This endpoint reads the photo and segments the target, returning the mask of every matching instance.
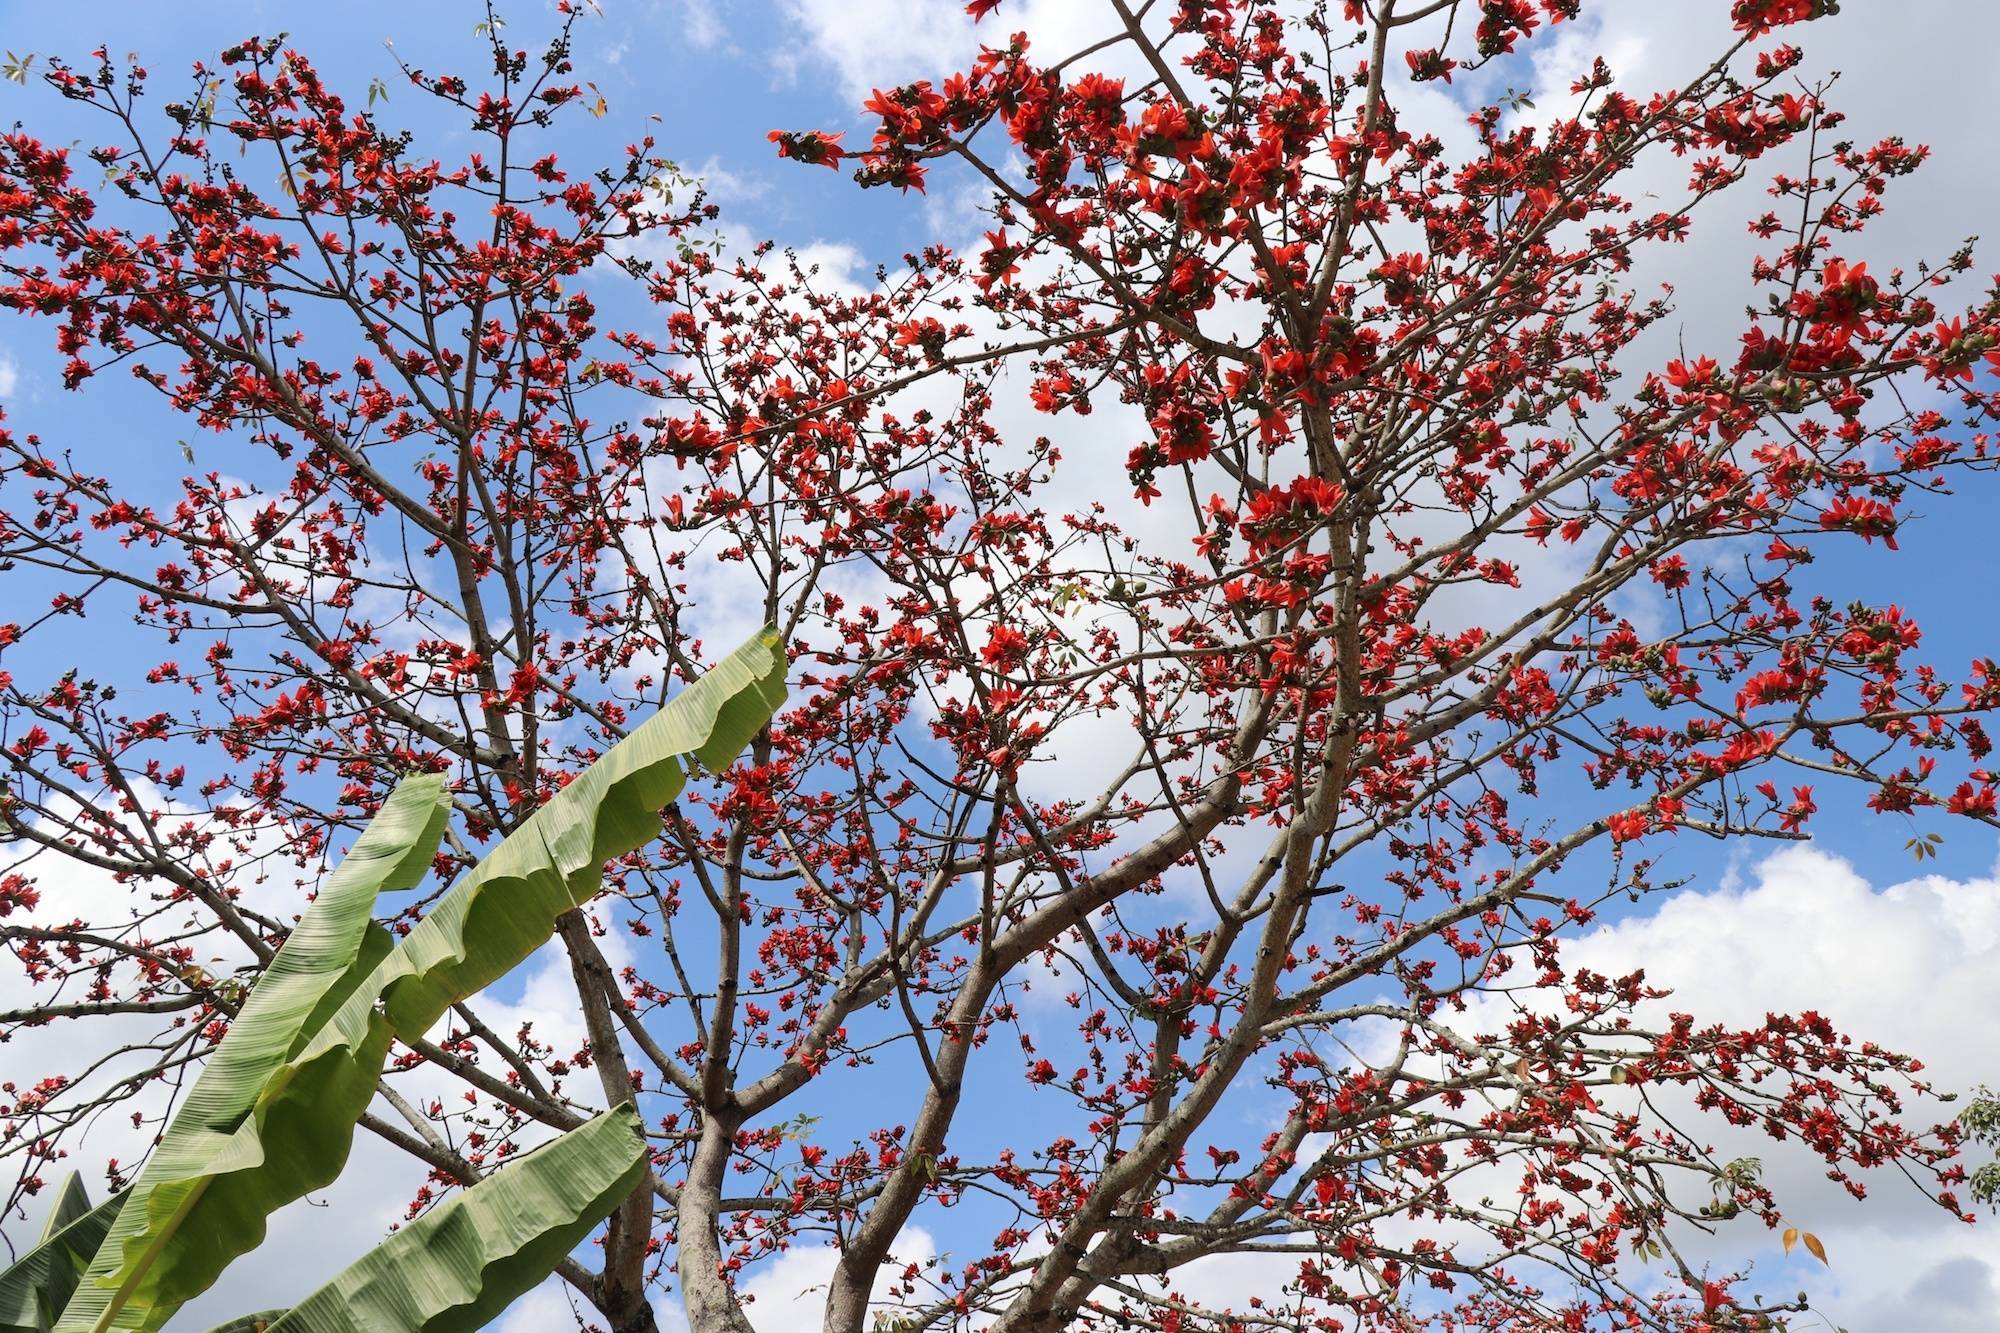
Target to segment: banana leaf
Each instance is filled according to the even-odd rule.
[[[62,1312],[128,1196],[121,1193],[92,1209],[78,1177],[73,1172],[66,1180],[37,1246],[0,1274],[0,1333],[47,1333]]]
[[[66,1175],[45,1221],[39,1241],[46,1241],[63,1229],[92,1211],[87,1190],[78,1171],[71,1171]]]
[[[286,1061],[330,1010],[329,999],[344,1002],[384,950],[368,948],[372,934],[382,933],[370,914],[382,889],[415,887],[427,872],[451,810],[444,782],[436,775],[421,775],[401,782],[315,898],[253,989],[146,1165],[124,1196],[133,1205],[124,1209],[63,1314],[61,1329],[157,1326],[169,1315],[132,1302],[133,1290],[160,1262],[207,1244],[201,1234],[183,1234],[180,1226],[219,1164],[239,1154],[244,1131],[256,1137],[259,1104]],[[311,1152],[310,1145],[294,1144],[292,1152]]]
[[[454,1003],[494,982],[546,941],[556,918],[599,893],[603,864],[658,837],[662,809],[678,797],[687,780],[679,756],[693,754],[706,769],[720,769],[740,753],[784,699],[785,654],[775,629],[766,629],[711,669],[582,773],[485,857],[418,925],[371,978],[397,1035],[421,1035]],[[373,1000],[356,997],[341,1017],[354,1017]]]
[[[660,810],[679,795],[688,777],[680,757],[691,755],[705,768],[718,770],[742,750],[784,699],[785,652],[775,630],[767,628],[707,672],[581,774],[499,844],[351,991],[336,1011],[264,1082],[251,1112],[232,1129],[191,1139],[140,1210],[145,1222],[128,1230],[115,1257],[92,1267],[112,1298],[72,1320],[67,1312],[61,1330],[158,1329],[182,1303],[209,1287],[230,1261],[260,1244],[269,1213],[338,1176],[394,1036],[419,1037],[455,1002],[492,983],[545,942],[557,917],[597,895],[604,863],[657,837]]]
[[[629,1104],[598,1117],[500,1171],[402,1229],[289,1311],[272,1311],[224,1326],[213,1333],[251,1333],[261,1327],[266,1333],[369,1333],[389,1329],[436,1333],[481,1329],[545,1277],[639,1183],[647,1158],[638,1116]]]
[[[267,1333],[274,1323],[287,1312],[285,1308],[279,1307],[237,1317],[211,1329],[209,1333]]]

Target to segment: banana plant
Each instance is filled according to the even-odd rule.
[[[428,872],[451,811],[443,779],[419,774],[398,785],[272,959],[139,1174],[122,1195],[83,1212],[65,1187],[64,1224],[0,1278],[1,1333],[90,1333],[156,1329],[263,1239],[269,1214],[338,1177],[394,1039],[421,1037],[450,1006],[501,977],[548,939],[558,917],[597,895],[605,863],[657,837],[660,811],[686,786],[688,757],[713,772],[734,759],[785,699],[786,655],[777,631],[767,627],[676,696],[562,789],[475,865],[399,943],[372,918],[379,893],[415,887]],[[403,1231],[289,1312],[246,1317],[229,1328],[276,1327],[287,1333],[354,1328],[475,1329],[550,1271],[644,1174],[644,1142],[629,1106],[600,1116],[480,1183]]]
[[[37,1245],[0,1275],[0,1333],[49,1333],[103,1240],[125,1199],[120,1194],[93,1208],[79,1176],[72,1171],[58,1192]]]
[[[539,1283],[642,1178],[647,1160],[637,1112],[629,1103],[591,1120],[455,1197],[399,1231],[297,1305],[234,1319],[211,1333],[367,1333],[392,1329],[420,1333],[450,1333],[481,1328],[518,1297]]]
[[[452,1333],[480,1328],[544,1278],[642,1179],[648,1160],[638,1113],[628,1103],[594,1118],[474,1185],[400,1230],[297,1305],[235,1318],[212,1333],[367,1333],[388,1328],[420,1333]],[[0,1333],[49,1333],[126,1196],[118,1195],[53,1234],[0,1277]]]

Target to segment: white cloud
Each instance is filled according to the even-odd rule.
[[[1118,19],[1110,6],[1070,0],[1011,0],[998,12],[976,25],[957,3],[908,3],[904,0],[787,0],[786,6],[801,35],[793,54],[799,69],[832,68],[844,92],[857,106],[875,87],[888,88],[919,79],[939,81],[970,62],[982,45],[1005,45],[1011,33],[1026,32],[1035,51],[1052,55],[1078,50],[1118,31]],[[1117,74],[1121,52],[1112,52],[1100,58],[1098,67]]]
[[[1753,1027],[1769,1012],[1819,1011],[1846,1033],[1923,1059],[1940,1092],[1968,1088],[2000,1072],[2000,1038],[1985,1017],[2000,1009],[2000,873],[1962,881],[1928,875],[1877,889],[1838,856],[1810,846],[1780,851],[1708,892],[1683,892],[1652,912],[1599,928],[1563,948],[1563,965],[1617,976],[1643,968],[1650,983],[1673,991],[1656,1009],[1694,1013],[1699,1020]],[[1783,1255],[1776,1237],[1748,1217],[1725,1226],[1714,1237],[1681,1236],[1689,1255],[1724,1267],[1755,1266],[1747,1288],[1785,1297],[1804,1290],[1824,1321],[1801,1326],[1862,1330],[1913,1328],[1958,1333],[1990,1331],[2000,1295],[2000,1226],[1964,1226],[1890,1173],[1868,1178],[1869,1198],[1858,1203],[1825,1177],[1823,1163],[1794,1144],[1774,1145],[1757,1130],[1733,1131],[1716,1119],[1689,1112],[1683,1126],[1712,1143],[1719,1157],[1758,1156],[1788,1220],[1820,1235],[1829,1250],[1830,1267]],[[1267,1256],[1227,1256],[1199,1261],[1174,1274],[1173,1288],[1214,1308],[1244,1309],[1252,1296],[1267,1296],[1296,1273],[1295,1261]],[[1463,1035],[1494,1028],[1503,1012],[1490,998],[1453,1023]],[[1921,1123],[1949,1115],[1954,1108],[1932,1103],[1910,1107],[1908,1119]],[[1480,1192],[1466,1179],[1457,1193]]]
[[[2000,875],[1956,881],[1933,875],[1876,888],[1838,855],[1803,845],[1763,858],[1744,879],[1731,875],[1714,891],[1681,893],[1652,913],[1599,928],[1564,948],[1564,965],[1616,976],[1643,968],[1650,982],[1673,991],[1657,1008],[1693,1013],[1701,1020],[1752,1026],[1772,1012],[1819,1011],[1845,1033],[1921,1059],[1940,1092],[1959,1091],[2000,1076],[2000,1034],[1984,1017],[2000,1010]],[[1991,1310],[1978,1293],[2000,1289],[2000,1228],[1964,1226],[1891,1175],[1867,1179],[1869,1198],[1858,1203],[1825,1177],[1824,1164],[1795,1144],[1775,1145],[1753,1130],[1734,1135],[1712,1117],[1698,1117],[1688,1126],[1717,1144],[1722,1155],[1757,1155],[1787,1217],[1822,1236],[1830,1250],[1831,1268],[1783,1260],[1773,1238],[1753,1221],[1741,1220],[1698,1248],[1727,1262],[1756,1261],[1756,1287],[1787,1293],[1803,1288],[1835,1324],[1855,1328],[1991,1329]],[[1931,1103],[1911,1106],[1907,1118],[1920,1122],[1947,1117],[1954,1108]],[[1461,1029],[1469,1033],[1483,1025],[1475,1012]]]
[[[838,1261],[838,1250],[829,1244],[793,1248],[758,1269],[741,1289],[746,1311],[758,1333],[791,1333],[795,1330],[818,1327],[822,1321],[825,1293]],[[933,1238],[921,1228],[909,1227],[898,1237],[891,1262],[883,1264],[872,1298],[877,1308],[891,1304],[886,1289],[907,1264],[924,1265],[937,1256]]]
[[[1876,889],[1841,858],[1810,847],[1783,851],[1759,863],[1751,882],[1677,898],[1651,917],[1599,930],[1569,951],[1570,962],[1606,970],[1643,965],[1660,983],[1675,988],[1674,1006],[1726,1021],[1755,1024],[1766,1011],[1817,1009],[1843,1030],[1922,1059],[1940,1090],[1962,1090],[2000,1075],[2000,1034],[1984,1017],[2000,1010],[2000,877],[1955,881],[1932,875]],[[1892,1178],[1873,1182],[1867,1203],[1855,1202],[1802,1153],[1774,1149],[1764,1154],[1771,1182],[1791,1214],[1826,1238],[1835,1262],[1827,1271],[1801,1270],[1798,1280],[1835,1323],[1853,1328],[1990,1329],[1993,1306],[1978,1295],[2000,1289],[2000,1229],[1960,1225]],[[1730,1239],[1769,1256],[1769,1238],[1746,1235]],[[1915,1106],[1912,1118],[1949,1113],[1950,1107]]]
[[[711,51],[728,48],[728,27],[719,11],[716,0],[673,0],[673,8],[678,10],[682,23],[682,35],[689,45],[698,50]]]
[[[20,380],[20,369],[18,363],[10,353],[0,353],[0,400],[11,400],[15,396]]]
[[[1837,135],[1863,148],[1893,134],[1930,146],[1934,159],[1912,176],[1892,182],[1882,215],[1860,236],[1841,239],[1845,258],[1869,260],[1875,269],[1939,260],[1975,231],[2000,198],[2000,186],[1983,166],[1990,155],[1983,132],[1996,107],[1986,65],[2000,38],[2000,7],[1963,0],[1939,0],[1924,7],[1925,22],[1912,24],[1901,6],[1855,4],[1839,14],[1751,44],[1752,53],[1788,40],[1806,53],[1794,77],[1807,87],[1840,73],[1826,95],[1827,105],[1847,116]],[[1648,294],[1664,281],[1676,287],[1675,312],[1640,344],[1657,359],[1677,354],[1673,342],[1731,361],[1741,329],[1751,260],[1776,246],[1749,235],[1745,223],[1772,205],[1764,190],[1774,172],[1800,173],[1805,149],[1799,144],[1751,163],[1748,180],[1700,209],[1689,244],[1645,247],[1636,253],[1630,288]],[[1637,97],[1684,82],[1711,60],[1730,25],[1727,0],[1679,0],[1672,4],[1610,3],[1591,6],[1583,25],[1561,25],[1535,53],[1537,118],[1547,120],[1555,106],[1572,102],[1567,86],[1592,54],[1603,53],[1622,91]],[[1650,191],[1669,199],[1685,187],[1687,162],[1658,154],[1621,182],[1621,192],[1645,207]],[[1953,290],[1972,300],[1972,282],[1962,282]]]
[[[771,187],[771,181],[762,175],[754,172],[732,170],[724,166],[719,157],[712,155],[689,173],[700,183],[709,202],[722,205],[756,200],[766,195]]]
[[[576,1306],[572,1292],[558,1279],[551,1279],[519,1299],[493,1327],[494,1333],[546,1333],[574,1327]]]

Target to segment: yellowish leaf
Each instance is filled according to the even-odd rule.
[[[1808,1251],[1824,1265],[1830,1266],[1824,1246],[1817,1236],[1809,1232],[1801,1233],[1801,1239]]]
[[[1795,1227],[1787,1227],[1783,1233],[1782,1242],[1784,1252],[1789,1255],[1800,1238],[1800,1230]]]

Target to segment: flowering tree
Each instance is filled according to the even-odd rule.
[[[447,165],[381,127],[274,40],[235,46],[155,114],[141,69],[54,66],[55,89],[106,114],[103,181],[23,132],[0,143],[0,304],[54,322],[72,388],[125,369],[208,433],[176,496],[134,495],[102,448],[0,438],[0,558],[34,606],[0,629],[6,832],[23,853],[0,883],[0,933],[38,998],[0,1023],[157,1033],[6,1085],[15,1201],[107,1106],[156,1126],[180,1071],[213,1045],[324,864],[409,770],[447,774],[457,810],[440,887],[739,635],[768,620],[791,642],[792,701],[739,763],[663,812],[658,842],[607,866],[604,896],[559,924],[589,1042],[579,1051],[490,1026],[470,1003],[392,1054],[368,1128],[427,1164],[421,1207],[527,1142],[636,1095],[652,1134],[652,1172],[566,1279],[609,1327],[651,1328],[649,1293],[673,1291],[698,1330],[749,1328],[738,1285],[789,1246],[837,1243],[825,1327],[859,1331],[888,1300],[901,1328],[1758,1328],[1781,1312],[1703,1254],[1702,1229],[1781,1217],[1752,1163],[1711,1150],[1730,1125],[1755,1127],[1848,1183],[1888,1166],[1955,1211],[1957,1130],[1911,1123],[1922,1067],[1799,1013],[1736,1029],[1658,1004],[1673,981],[1566,966],[1562,942],[1612,900],[1662,889],[1654,858],[1677,837],[1801,839],[1829,784],[1853,784],[1874,809],[1997,820],[1980,714],[2000,702],[2000,671],[1920,663],[1918,628],[1896,607],[1853,601],[1812,563],[1835,543],[1892,552],[1907,505],[1987,466],[2000,301],[1946,296],[1970,253],[1886,274],[1844,256],[1922,148],[1848,143],[1790,43],[1826,0],[1738,0],[1710,64],[1673,89],[1624,89],[1601,61],[1538,123],[1490,106],[1463,131],[1397,113],[1411,81],[1463,79],[1577,17],[1583,0],[1348,0],[1307,5],[1106,0],[1111,36],[1082,52],[1041,52],[1003,32],[968,71],[875,94],[866,149],[819,130],[773,132],[779,154],[909,190],[945,168],[990,186],[993,230],[970,257],[929,249],[857,292],[767,247],[727,258],[649,140],[603,171],[577,172],[535,146],[552,117],[595,108],[562,36],[538,59],[493,37],[491,89],[413,69],[411,82],[464,113],[482,146]],[[1668,310],[1624,278],[1643,249],[1686,241],[1709,200],[1750,177],[1771,187],[1740,343],[1654,357],[1645,334]],[[1189,1263],[1232,1254],[1285,1265],[1269,1289],[1223,1313],[1182,1290]],[[137,670],[65,669],[83,615],[136,618]],[[126,886],[115,918],[75,918],[50,886],[76,865]],[[631,283],[658,312],[629,330],[604,326],[601,290]],[[1078,486],[1078,452],[1124,458],[1119,495]],[[914,1225],[972,1238],[969,1257],[916,1262]],[[1001,427],[1018,395],[1068,444]]]

